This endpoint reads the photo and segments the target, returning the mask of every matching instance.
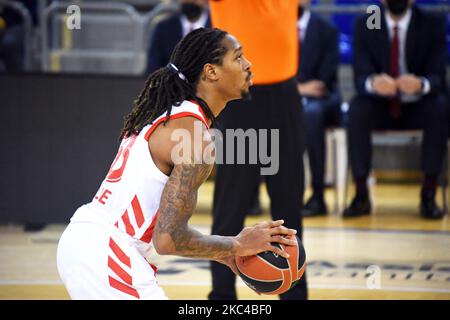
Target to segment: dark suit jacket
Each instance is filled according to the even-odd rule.
[[[406,45],[406,61],[408,72],[418,76],[425,77],[430,81],[431,89],[430,93],[435,93],[439,91],[445,90],[445,73],[447,49],[446,48],[446,24],[445,17],[429,13],[413,6],[412,11],[412,16],[407,34]],[[359,94],[368,94],[365,88],[365,82],[368,76],[375,74],[384,73],[389,74],[390,64],[390,41],[383,10],[382,9],[381,29],[368,29],[366,25],[367,17],[366,15],[357,20],[355,26],[353,44],[353,65],[355,85],[356,89]]]
[[[176,45],[182,38],[182,33],[181,14],[178,13],[160,22],[156,26],[149,49],[147,63],[147,75],[164,66],[169,62],[172,52]],[[210,16],[206,23],[206,27],[211,27]]]
[[[297,77],[297,81],[302,82],[317,79],[325,82],[329,91],[332,92],[336,88],[337,76],[337,71],[339,63],[338,31],[334,26],[316,14],[312,13],[306,31],[305,37],[300,46],[299,55],[299,67]]]

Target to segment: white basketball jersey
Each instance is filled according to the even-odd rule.
[[[148,256],[151,246],[152,233],[155,225],[162,192],[169,177],[162,173],[156,166],[149,151],[148,142],[151,134],[162,121],[166,120],[166,112],[153,122],[142,129],[140,133],[122,140],[117,154],[105,179],[102,183],[92,202],[79,208],[72,218],[72,222],[80,221],[97,223],[112,228],[128,238],[144,257]],[[185,117],[194,117],[201,121],[208,127],[205,115],[198,104],[185,100],[180,106],[174,106],[171,112],[170,119]]]

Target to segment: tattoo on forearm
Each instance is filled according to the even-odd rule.
[[[155,230],[155,235],[168,234],[171,238],[176,250],[177,255],[192,257],[214,259],[220,259],[232,255],[233,243],[230,237],[210,236],[206,236],[188,227],[188,221],[192,215],[196,206],[198,189],[209,175],[212,169],[212,165],[204,164],[183,164],[175,166],[162,194],[158,218]]]

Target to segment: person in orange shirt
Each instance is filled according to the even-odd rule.
[[[278,153],[274,155],[279,161],[277,171],[268,175],[262,175],[263,161],[253,164],[249,164],[251,158],[248,150],[251,142],[246,145],[245,164],[233,164],[228,161],[217,166],[214,196],[212,233],[225,236],[237,234],[244,224],[245,217],[254,201],[254,191],[263,176],[266,183],[271,202],[270,206],[272,217],[284,220],[287,227],[297,229],[300,238],[302,234],[302,222],[301,213],[304,184],[303,161],[304,144],[302,103],[296,85],[299,45],[297,29],[298,7],[298,0],[247,0],[243,1],[223,0],[210,0],[210,8],[212,25],[236,35],[245,50],[247,58],[252,61],[254,77],[250,100],[230,102],[218,119],[221,130],[236,129],[270,129],[277,129],[279,134],[278,141],[269,141],[269,153],[274,143],[278,143]],[[212,290],[209,295],[209,299],[236,299],[235,274],[225,266],[219,263],[211,262]],[[300,282],[286,293],[280,295],[280,299],[307,299],[306,275]],[[256,146],[266,143],[267,139],[260,137]],[[227,145],[227,132],[223,136],[223,146]],[[227,159],[227,150],[224,150],[223,159]],[[270,130],[267,136],[271,138]]]

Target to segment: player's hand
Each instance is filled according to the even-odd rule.
[[[297,86],[298,91],[300,95],[305,96],[311,97],[315,97],[317,98],[322,97],[327,93],[327,89],[325,84],[323,81],[317,80],[312,80],[302,83],[298,83]]]
[[[296,241],[289,237],[296,234],[297,230],[285,228],[282,224],[285,222],[282,220],[278,220],[276,221],[262,222],[257,224],[252,227],[246,227],[234,238],[236,251],[234,252],[238,256],[250,256],[266,251],[271,251],[287,259],[289,256],[285,251],[271,244],[274,242],[282,244],[296,246]]]
[[[240,274],[239,274],[235,260],[235,256],[230,256],[223,259],[215,260],[218,262],[223,264],[227,266],[233,271],[235,275],[240,276]],[[256,294],[260,295],[262,294],[257,291],[253,290]]]
[[[373,77],[372,87],[376,94],[383,96],[387,96],[391,97],[396,95],[397,91],[397,83],[395,79],[390,76],[386,74],[381,74]]]
[[[422,88],[422,83],[421,79],[411,74],[407,74],[399,77],[396,81],[398,87],[400,91],[408,95],[413,95],[421,92]]]
[[[235,260],[235,256],[230,256],[225,258],[216,260],[216,261],[225,265],[229,267],[235,274],[239,276],[239,274]]]

